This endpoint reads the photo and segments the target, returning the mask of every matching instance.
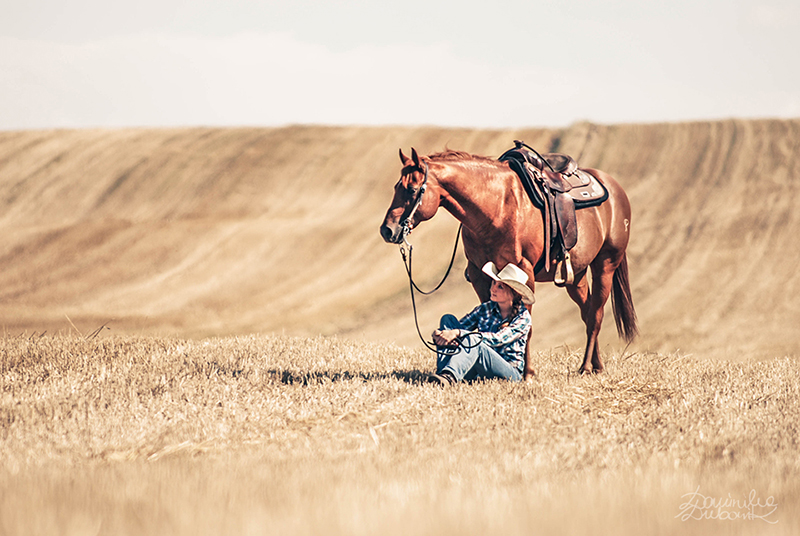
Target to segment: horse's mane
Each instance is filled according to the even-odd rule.
[[[431,160],[445,161],[464,160],[480,160],[493,161],[494,159],[482,156],[474,155],[466,152],[447,149],[445,151],[428,155]]]

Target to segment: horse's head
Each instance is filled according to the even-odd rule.
[[[429,169],[430,161],[427,157],[420,158],[415,149],[412,148],[412,158],[405,156],[401,149],[399,153],[403,166],[400,178],[394,188],[394,196],[380,229],[380,234],[386,242],[398,244],[421,222],[433,218],[439,206],[439,187]]]

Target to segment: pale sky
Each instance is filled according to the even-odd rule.
[[[278,126],[288,124],[431,125],[487,128],[565,126],[578,121],[605,123],[684,121],[727,118],[800,117],[800,3],[796,0],[534,1],[448,2],[436,0],[383,1],[241,0],[143,0],[120,2],[109,0],[5,0],[0,17],[0,130],[143,126]]]

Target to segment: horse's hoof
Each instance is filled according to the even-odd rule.
[[[604,373],[604,368],[594,368],[592,371],[593,374],[600,374]]]
[[[536,378],[536,377],[535,373],[531,372],[526,372],[523,376],[523,381],[529,383],[533,382]]]
[[[593,369],[589,368],[581,368],[580,370],[579,368],[578,374],[582,376],[584,375],[591,374],[593,373]]]

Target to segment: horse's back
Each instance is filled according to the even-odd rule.
[[[595,169],[584,169],[599,180],[605,186],[609,193],[609,199],[597,208],[602,208],[601,213],[606,232],[604,241],[608,247],[625,252],[629,238],[631,218],[631,206],[628,196],[618,181],[608,173]]]
[[[630,218],[630,203],[626,193],[618,181],[611,175],[601,170],[590,168],[582,168],[582,170],[589,173],[599,180],[606,188],[609,193],[609,200],[613,206],[615,204],[614,210],[620,213],[626,213]]]

